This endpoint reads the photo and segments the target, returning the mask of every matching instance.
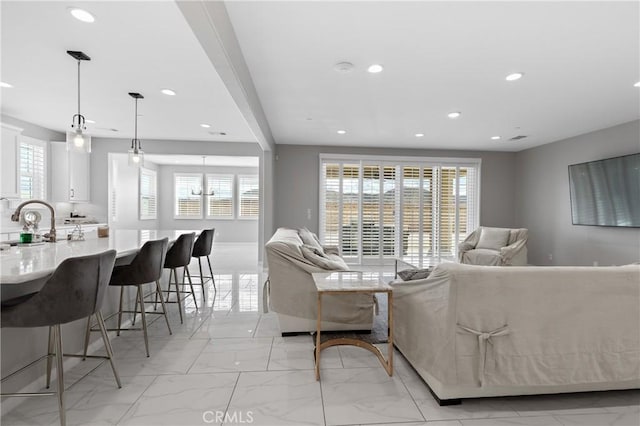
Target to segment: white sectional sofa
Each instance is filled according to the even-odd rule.
[[[281,331],[283,335],[316,331],[317,307],[317,292],[311,273],[318,272],[349,270],[336,247],[320,246],[316,236],[305,229],[299,230],[280,227],[265,246],[269,271],[268,290],[270,308],[277,313]],[[373,321],[374,301],[372,295],[355,295],[323,296],[322,326],[322,331],[351,330],[371,330]]]
[[[443,263],[435,268],[428,278],[416,281],[394,281],[394,342],[443,405],[464,398],[640,388],[640,266],[588,267],[477,266],[452,263]]]

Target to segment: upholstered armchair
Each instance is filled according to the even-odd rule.
[[[488,227],[479,227],[468,236],[458,247],[458,259],[460,263],[468,264],[494,266],[527,265],[527,249],[526,245],[528,236],[528,230],[523,228],[519,229],[498,228]]]

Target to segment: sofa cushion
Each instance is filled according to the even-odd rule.
[[[316,249],[315,247],[306,244],[301,246],[302,253],[305,258],[315,265],[323,269],[328,270],[348,270],[347,266],[342,259],[338,256],[325,256],[324,253]]]
[[[507,246],[509,241],[510,233],[510,229],[490,228],[482,228],[479,240],[476,246],[477,249],[484,249],[499,250],[503,247]]]
[[[324,254],[323,248],[316,236],[311,231],[306,228],[301,228],[298,232],[301,239],[304,245],[307,245],[315,248],[320,252]]]
[[[398,277],[404,281],[408,281],[424,279],[428,278],[433,269],[431,268],[427,268],[425,269],[411,269],[403,270],[398,272]]]
[[[492,266],[501,266],[501,258],[500,251],[496,250],[486,249],[474,249],[468,251],[463,254],[463,259],[462,263],[473,265]]]

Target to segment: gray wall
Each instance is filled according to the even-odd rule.
[[[640,261],[640,229],[584,226],[572,225],[567,165],[640,152],[640,120],[620,125],[519,152],[516,156],[516,224],[529,228],[529,262],[538,265],[592,265],[594,261],[601,265],[616,265]]]
[[[160,229],[193,229],[216,228],[215,237],[216,242],[258,242],[258,220],[242,219],[215,220],[199,219],[174,219],[173,174],[178,172],[191,173],[215,173],[241,175],[258,175],[258,168],[244,167],[224,167],[180,166],[160,165],[158,173],[158,188],[164,188],[159,194]],[[238,199],[237,176],[236,178],[236,203]],[[237,203],[234,207],[237,211]]]
[[[324,153],[401,156],[481,158],[481,201],[480,224],[486,226],[511,227],[515,225],[515,184],[514,180],[515,170],[515,154],[502,152],[396,149],[316,146],[289,145],[278,145],[274,184],[274,227],[305,227],[317,233],[319,229],[319,154]],[[311,219],[307,220],[307,209],[311,209]]]

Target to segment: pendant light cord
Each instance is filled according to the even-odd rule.
[[[78,89],[78,116],[80,116],[81,115],[80,100],[81,89],[80,84],[80,66],[81,62],[82,61],[78,60],[78,85],[77,83]],[[79,124],[80,126],[80,121]]]

